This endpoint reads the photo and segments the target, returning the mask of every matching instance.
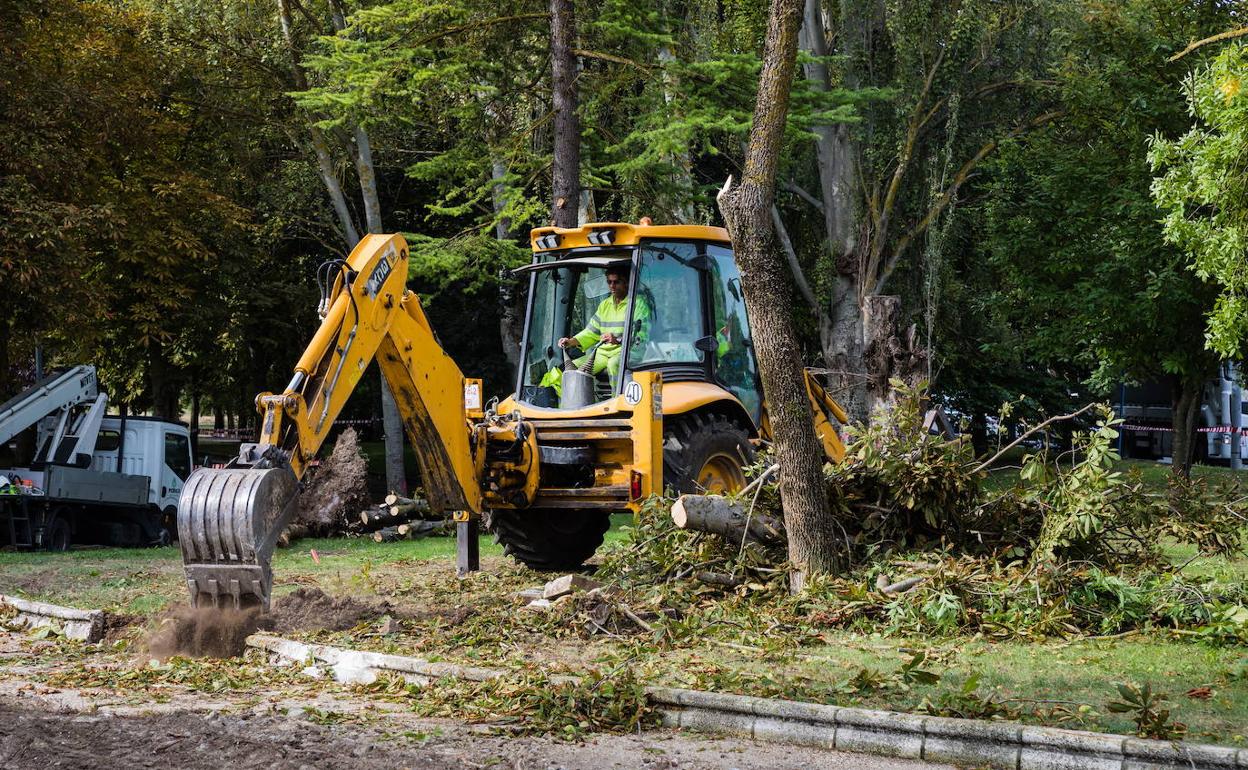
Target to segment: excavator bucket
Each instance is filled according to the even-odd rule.
[[[178,516],[178,532],[192,605],[198,607],[269,607],[272,583],[271,558],[277,538],[294,513],[298,496],[298,482],[293,472],[287,467],[261,469],[235,468],[198,470],[191,475],[181,494]]]

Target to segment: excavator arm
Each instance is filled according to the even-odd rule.
[[[192,605],[201,606],[269,606],[272,580],[270,561],[276,541],[297,510],[299,482],[371,361],[376,359],[397,403],[419,465],[426,492],[434,509],[479,513],[483,506],[476,431],[466,418],[464,374],[439,344],[415,295],[405,290],[409,255],[406,241],[399,235],[367,235],[345,260],[329,264],[320,326],[295,367],[294,375],[282,394],[260,393],[255,402],[262,417],[259,442],[242,446],[238,457],[225,468],[195,470],[182,491],[178,516],[178,532]]]

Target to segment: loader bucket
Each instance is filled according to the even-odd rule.
[[[277,538],[292,517],[298,496],[298,481],[289,467],[262,469],[199,469],[191,475],[181,494],[178,512],[178,533],[192,605],[198,607],[242,607],[259,606],[268,611],[272,584],[271,557]]]

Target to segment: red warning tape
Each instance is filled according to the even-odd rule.
[[[1196,432],[1200,433],[1219,434],[1233,434],[1237,433],[1248,435],[1248,428],[1237,429],[1232,426],[1197,427]],[[1173,432],[1172,428],[1168,427],[1124,424],[1119,427],[1123,430],[1128,430],[1136,432]]]

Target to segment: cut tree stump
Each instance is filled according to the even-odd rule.
[[[771,545],[782,545],[786,543],[786,535],[782,520],[756,510],[748,516],[748,508],[736,500],[714,495],[682,495],[671,508],[671,517],[679,528],[707,532],[740,542],[746,534],[747,518],[749,530],[749,538],[761,543]]]

